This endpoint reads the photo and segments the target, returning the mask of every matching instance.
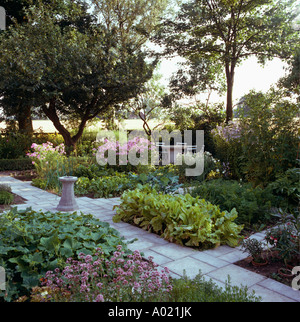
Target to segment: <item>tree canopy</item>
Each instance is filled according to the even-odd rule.
[[[132,31],[133,22],[139,21],[141,25],[143,14],[142,8],[139,13],[127,11],[126,14],[110,17],[111,11],[106,11],[100,6],[111,3],[114,1],[94,1],[102,5],[97,7],[96,13],[102,16],[97,23],[91,15],[88,22],[85,26],[71,22],[80,17],[86,16],[86,8],[70,2],[69,11],[54,15],[51,7],[40,3],[36,6],[30,6],[27,12],[28,24],[16,24],[0,36],[1,47],[0,58],[1,77],[0,82],[0,94],[3,105],[7,99],[12,100],[15,89],[21,97],[15,102],[38,107],[44,112],[64,138],[66,145],[73,148],[82,134],[87,121],[95,117],[103,110],[134,97],[143,90],[143,84],[151,78],[157,60],[147,60],[147,53],[142,48],[143,41],[131,35],[131,32],[137,33],[137,27]],[[80,121],[77,131],[73,136],[64,126],[62,119],[77,117]],[[128,1],[127,10],[131,4],[138,1]],[[122,25],[123,29],[113,27],[113,25]],[[116,5],[125,3],[121,1],[116,1]]]
[[[299,41],[299,34],[293,28],[293,22],[297,14],[296,6],[297,0],[193,0],[182,4],[175,20],[166,20],[160,26],[154,40],[165,47],[163,54],[167,56],[177,54],[185,58],[190,66],[199,65],[198,76],[191,74],[192,83],[189,84],[192,91],[196,88],[199,80],[204,84],[215,80],[214,76],[219,75],[215,72],[220,70],[221,65],[226,78],[227,100],[226,109],[227,121],[231,120],[233,107],[232,96],[235,68],[245,59],[253,55],[257,57],[259,63],[264,63],[275,56],[285,60],[292,56]],[[201,73],[210,77],[202,77]]]

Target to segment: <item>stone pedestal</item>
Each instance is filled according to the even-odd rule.
[[[61,199],[56,209],[59,211],[67,212],[70,211],[74,211],[78,209],[79,208],[76,202],[76,200],[74,194],[74,185],[78,178],[76,177],[70,176],[67,176],[63,177],[59,177],[59,179],[62,183],[62,194]]]

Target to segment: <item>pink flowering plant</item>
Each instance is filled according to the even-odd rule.
[[[39,180],[44,180],[46,186],[50,186],[54,178],[57,181],[58,176],[65,172],[64,169],[66,168],[67,160],[65,149],[65,147],[63,143],[55,147],[54,147],[52,142],[46,142],[48,143],[38,144],[34,143],[30,146],[33,151],[26,154],[31,158],[32,162],[36,169]]]
[[[53,271],[48,271],[43,280],[44,289],[41,287],[41,293],[44,301],[73,302],[99,302],[114,301],[123,302],[134,301],[138,302],[147,301],[164,301],[168,299],[169,294],[172,289],[168,274],[169,272],[167,268],[162,269],[160,273],[157,269],[158,265],[153,262],[151,257],[147,260],[143,259],[139,251],[135,251],[131,254],[125,256],[124,252],[120,244],[117,249],[109,259],[105,258],[103,253],[99,247],[94,256],[81,253],[78,260],[69,258],[65,267],[62,271],[58,268]]]
[[[123,166],[128,164],[130,160],[130,154],[134,155],[138,158],[141,157],[140,159],[141,163],[145,165],[149,164],[149,157],[151,157],[151,150],[154,156],[156,147],[152,142],[145,138],[141,137],[135,137],[131,139],[124,143],[118,141],[105,139],[104,143],[93,149],[95,155],[97,155],[97,161],[103,162],[103,164],[115,165],[119,165]],[[111,151],[113,156],[110,156]]]
[[[30,148],[34,150],[31,152],[27,153],[27,157],[28,156],[32,159],[32,163],[36,168],[39,174],[42,171],[44,167],[54,161],[63,160],[67,157],[65,157],[66,152],[65,151],[65,147],[63,143],[55,147],[54,148],[53,143],[49,142],[38,145],[40,144],[33,143]]]

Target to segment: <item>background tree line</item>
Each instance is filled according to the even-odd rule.
[[[235,69],[245,59],[254,55],[261,64],[274,57],[279,57],[289,63],[290,68],[287,77],[281,80],[280,86],[286,88],[291,93],[299,95],[299,30],[294,26],[299,13],[296,0],[196,0],[180,2],[179,9],[173,12],[168,9],[175,4],[170,0],[101,0],[86,1],[82,0],[24,1],[2,0],[1,4],[7,11],[7,30],[0,33],[0,103],[6,116],[15,116],[21,131],[32,135],[32,113],[41,113],[50,119],[70,150],[74,149],[88,122],[96,117],[104,117],[117,106],[123,109],[131,108],[134,100],[145,109],[145,100],[141,103],[140,98],[144,97],[156,66],[160,58],[178,55],[185,58],[185,62],[171,80],[169,98],[173,101],[183,96],[189,96],[208,90],[216,90],[226,93],[226,121],[232,120],[233,114],[232,95]],[[74,134],[69,131],[64,124],[65,119],[78,119],[78,125]],[[159,53],[149,49],[150,41],[162,46],[163,50]],[[154,104],[164,104],[168,101],[164,99]],[[137,104],[133,109],[140,112]],[[147,117],[145,112],[141,116]]]

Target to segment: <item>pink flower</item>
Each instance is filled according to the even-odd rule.
[[[96,302],[104,302],[104,298],[102,294],[99,294],[96,298]]]

